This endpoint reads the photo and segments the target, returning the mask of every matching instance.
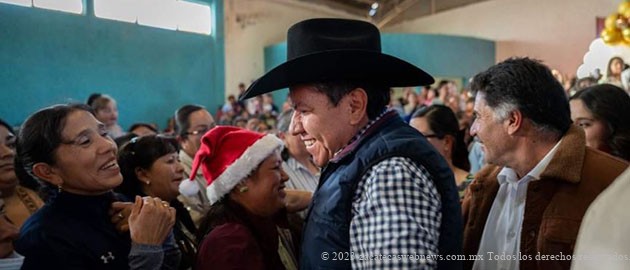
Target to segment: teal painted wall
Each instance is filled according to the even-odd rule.
[[[466,84],[469,78],[495,64],[495,43],[492,41],[473,38],[441,35],[417,34],[382,34],[382,51],[405,60],[421,68],[433,76],[438,77],[460,78]],[[270,46],[265,48],[265,70],[268,71],[286,61],[286,52],[287,48],[286,42]],[[288,90],[284,90],[273,92],[275,104],[280,105],[285,100]]]
[[[135,122],[149,122],[158,124],[160,128],[164,128],[167,120],[183,104],[192,103],[204,105],[212,112],[224,101],[225,75],[223,0],[208,0],[202,1],[210,4],[213,15],[213,27],[211,36],[148,27],[127,23],[97,18],[92,15],[91,0],[87,0],[87,15],[78,15],[35,8],[27,8],[0,3],[0,117],[17,126],[35,111],[49,105],[71,101],[83,103],[92,92],[108,93],[118,101],[119,123],[125,129]]]

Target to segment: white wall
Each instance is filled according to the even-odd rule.
[[[588,49],[589,45],[596,37],[596,17],[604,17],[617,10],[617,6],[622,0],[490,0],[399,24],[383,30],[389,32],[424,33],[436,33],[476,37],[497,41],[496,60],[500,61],[511,56],[529,56],[543,60],[547,65],[569,75],[574,75]]]
[[[226,96],[230,94],[237,94],[238,90],[237,86],[241,81],[248,85],[251,81],[261,76],[264,72],[264,48],[269,45],[285,41],[288,28],[295,23],[310,18],[323,17],[356,18],[346,13],[295,1],[281,0],[226,0],[224,5],[225,11],[225,26]],[[241,22],[236,22],[239,17]]]

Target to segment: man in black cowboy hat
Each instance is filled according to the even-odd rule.
[[[242,97],[247,98],[287,87],[294,110],[290,131],[304,142],[316,165],[323,168],[318,188],[314,195],[305,226],[300,269],[371,269],[434,268],[438,266],[453,270],[462,266],[447,255],[461,254],[462,225],[460,208],[453,175],[443,158],[430,145],[422,135],[402,121],[395,111],[387,110],[391,87],[426,85],[434,82],[432,77],[420,69],[400,59],[381,53],[379,30],[370,23],[344,19],[311,19],[296,24],[288,30],[288,61],[275,68],[254,82]]]

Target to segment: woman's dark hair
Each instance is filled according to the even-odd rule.
[[[130,132],[131,133],[128,133],[119,137],[115,138],[114,141],[119,149],[120,149],[126,144],[133,139],[139,136],[135,134]]]
[[[602,84],[586,88],[578,92],[569,99],[574,100],[578,99],[582,101],[595,118],[605,123],[608,129],[610,135],[606,140],[606,144],[610,147],[612,155],[619,157],[626,160],[630,160],[630,97],[625,91],[618,87],[610,84]]]
[[[131,126],[128,130],[128,132],[133,132],[133,130],[140,127],[144,127],[156,133],[158,133],[157,129],[153,125],[146,123],[135,123],[131,125]]]
[[[389,87],[371,83],[358,83],[350,81],[338,81],[334,82],[323,82],[314,84],[314,88],[319,92],[324,93],[335,107],[338,105],[342,98],[356,88],[362,88],[365,90],[368,99],[366,111],[369,119],[372,120],[379,116],[383,112],[390,101],[391,95]]]
[[[98,93],[92,93],[88,98],[86,104],[91,107],[93,106],[94,101],[98,98],[102,96],[102,94]]]
[[[470,164],[468,158],[468,152],[467,147],[464,141],[465,130],[459,130],[459,123],[454,113],[449,107],[442,105],[430,105],[432,106],[422,108],[412,115],[412,119],[414,118],[425,117],[430,128],[435,134],[437,138],[442,139],[447,135],[451,135],[454,139],[453,151],[450,158],[452,159],[453,165],[466,171],[470,171]]]
[[[185,105],[178,109],[175,113],[175,133],[179,135],[180,137],[185,138],[188,136],[187,131],[190,127],[190,115],[195,112],[204,109],[204,107],[196,105],[192,105],[188,104],[190,105]]]
[[[165,155],[179,151],[177,140],[174,138],[161,135],[146,135],[148,136],[136,137],[132,139],[122,147],[118,154],[118,161],[123,179],[122,184],[115,188],[115,191],[120,193],[129,198],[133,198],[137,195],[143,196],[147,195],[142,191],[142,185],[136,174],[136,168],[149,169],[156,160]]]
[[[63,104],[61,105],[56,105],[42,109],[29,116],[22,126],[18,136],[17,145],[17,163],[25,170],[27,174],[36,179],[40,180],[33,173],[32,169],[34,164],[41,162],[51,165],[56,165],[55,152],[64,140],[62,137],[62,132],[66,125],[66,119],[72,112],[79,111],[85,111],[94,114],[90,107],[84,104]],[[43,188],[52,193],[56,193],[57,188],[46,182],[43,181]]]
[[[0,126],[2,126],[6,127],[9,132],[13,134],[15,134],[15,132],[12,126],[10,125],[5,121],[1,119],[0,120]]]

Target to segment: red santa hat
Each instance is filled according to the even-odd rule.
[[[266,135],[231,126],[217,126],[205,134],[201,140],[201,146],[195,156],[190,174],[191,178],[182,182],[179,187],[180,193],[186,196],[196,195],[199,190],[198,184],[195,182],[194,178],[200,166],[207,181],[206,193],[211,204],[215,203],[232,190],[236,185],[242,181],[268,157],[274,152],[283,148],[283,142],[274,135]]]

